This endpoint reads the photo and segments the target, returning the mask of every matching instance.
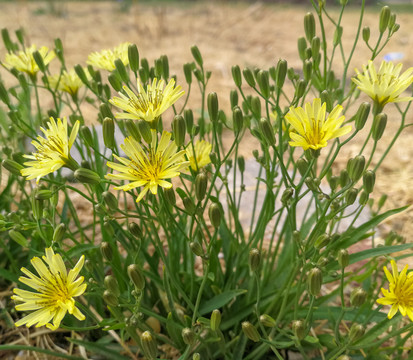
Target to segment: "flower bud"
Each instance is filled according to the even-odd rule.
[[[184,118],[180,115],[175,115],[172,123],[172,127],[174,138],[175,144],[179,147],[183,145],[185,140],[186,128],[186,124]]]
[[[118,92],[121,91],[122,87],[122,84],[120,80],[116,74],[114,73],[112,73],[108,75],[108,80],[113,89]],[[142,80],[142,77],[141,78]]]
[[[139,69],[139,53],[136,44],[130,44],[128,47],[128,57],[130,69],[136,74]]]
[[[353,324],[351,327],[349,334],[349,336],[350,342],[354,342],[361,338],[364,334],[365,333],[365,329],[363,325],[359,324]]]
[[[203,63],[203,59],[200,52],[198,47],[195,45],[191,47],[191,52],[195,60],[202,69]]]
[[[106,233],[112,238],[114,237],[115,232],[112,225],[110,221],[104,221],[103,224],[103,228]]]
[[[183,200],[183,204],[186,211],[191,215],[193,215],[195,212],[195,205],[193,201],[190,197],[184,197]]]
[[[371,170],[367,170],[363,175],[363,186],[367,193],[371,193],[373,191],[375,183],[375,172]]]
[[[363,27],[362,32],[362,37],[365,42],[368,43],[368,42],[370,38],[370,28],[368,26],[364,26],[366,27]]]
[[[251,102],[251,109],[252,113],[256,119],[259,119],[261,115],[261,102],[259,97],[252,97]]]
[[[27,247],[28,245],[27,239],[18,231],[14,230],[10,230],[9,233],[10,238],[23,247]]]
[[[361,288],[357,288],[353,289],[350,295],[350,301],[351,305],[355,307],[359,307],[364,304],[367,296],[367,294],[365,290]]]
[[[269,146],[273,146],[276,144],[276,140],[274,130],[271,124],[267,118],[261,118],[259,124],[261,132],[264,137],[264,138]]]
[[[301,320],[294,320],[292,323],[292,327],[294,335],[300,340],[304,339],[306,332],[305,325],[303,321]]]
[[[255,342],[259,342],[260,340],[260,336],[256,327],[249,322],[246,321],[242,323],[242,329],[246,337]]]
[[[53,235],[53,242],[58,243],[60,243],[63,239],[66,232],[67,227],[66,226],[64,223],[60,223],[55,229]]]
[[[336,190],[337,186],[338,187],[340,180],[341,179],[337,176],[331,176],[331,178],[329,180],[329,184],[332,191]]]
[[[343,27],[341,26],[337,26],[339,27],[336,27],[333,37],[333,45],[336,46],[341,42],[342,35],[343,31]]]
[[[329,262],[329,259],[325,257],[320,257],[317,262],[317,267],[321,267],[321,268],[326,266]]]
[[[243,129],[243,125],[244,119],[242,111],[238,106],[235,106],[233,109],[233,125],[235,134],[239,134],[242,130]]]
[[[100,248],[102,255],[105,260],[109,262],[112,260],[112,256],[113,256],[111,245],[107,242],[102,242]]]
[[[235,106],[238,106],[238,94],[237,90],[233,89],[230,92],[230,103],[231,109],[234,109]]]
[[[130,222],[128,226],[128,229],[130,233],[134,236],[138,238],[141,238],[143,234],[142,233],[141,229],[138,224],[134,222]]]
[[[191,63],[187,63],[183,65],[184,74],[187,84],[191,84],[192,82],[192,65]]]
[[[193,133],[192,132],[194,121],[193,113],[191,109],[186,109],[184,112],[184,118],[186,126],[186,128],[189,134]]]
[[[299,39],[298,37],[298,42],[297,42],[300,59],[304,61],[306,59],[306,55],[307,43],[305,38],[304,37],[300,37]]]
[[[104,282],[105,288],[108,290],[117,297],[120,295],[120,292],[118,283],[116,279],[113,275],[107,275],[106,277],[105,275]]]
[[[284,191],[281,198],[281,201],[284,206],[287,206],[294,193],[294,189],[290,187],[289,187],[284,190]]]
[[[380,13],[379,28],[380,33],[384,33],[386,30],[388,26],[390,18],[391,12],[389,6],[383,6]]]
[[[268,72],[264,70],[260,70],[257,75],[257,82],[259,86],[261,92],[264,98],[268,99],[270,95],[269,75],[269,73]]]
[[[138,129],[143,139],[149,144],[151,143],[152,139],[151,130],[149,125],[147,121],[143,120],[138,120],[137,125],[138,125]]]
[[[53,207],[56,207],[58,203],[59,199],[59,191],[56,185],[52,185],[52,189],[51,187],[52,193],[52,197],[50,198],[50,202]]]
[[[3,83],[3,82],[0,81],[0,99],[7,105],[11,104],[10,103],[10,100],[9,95]]]
[[[87,145],[88,145],[91,147],[93,147],[94,143],[92,134],[89,127],[85,126],[81,126],[80,131],[81,134]]]
[[[251,87],[255,87],[255,81],[254,76],[251,70],[252,69],[246,68],[243,70],[243,74],[244,78],[249,86]]]
[[[196,177],[195,182],[195,193],[198,201],[200,201],[204,199],[206,193],[208,180],[207,176],[203,173],[199,173]]]
[[[385,194],[383,194],[380,198],[378,202],[378,207],[379,209],[383,207],[387,199],[387,195]]]
[[[173,188],[168,188],[170,189],[164,189],[164,193],[166,201],[171,205],[174,206],[176,204],[176,200],[175,191]]]
[[[2,162],[2,166],[11,173],[17,176],[21,176],[21,170],[25,167],[13,160],[9,159],[4,159]]]
[[[149,360],[153,360],[156,359],[157,355],[157,346],[156,341],[153,337],[149,331],[144,331],[146,332],[142,333],[141,338],[142,349],[146,358]]]
[[[155,61],[155,65],[154,69],[155,73],[154,72],[155,77],[160,79],[163,75],[163,67],[162,60],[160,59],[156,59]]]
[[[263,326],[271,328],[275,327],[276,323],[276,322],[272,317],[267,314],[264,314],[260,316],[259,320],[260,322]]]
[[[360,205],[364,206],[365,205],[366,205],[369,199],[369,193],[365,192],[367,191],[362,191],[360,195],[359,200]]]
[[[221,322],[221,314],[219,310],[218,309],[214,309],[216,310],[213,310],[212,315],[211,313],[210,326],[211,330],[216,331],[218,330]]]
[[[337,360],[351,360],[351,358],[347,355],[342,355],[338,357]]]
[[[129,76],[128,74],[125,66],[121,59],[116,59],[114,62],[115,67],[119,74],[121,78],[124,83],[128,83],[129,81]]]
[[[314,36],[311,41],[311,49],[313,58],[316,58],[319,53],[321,44],[320,39],[318,36]]]
[[[305,15],[304,20],[304,28],[306,37],[308,41],[310,41],[314,38],[315,34],[315,30],[316,28],[314,15],[312,13],[309,12]]]
[[[138,128],[134,121],[130,119],[126,119],[124,123],[127,131],[131,137],[132,136],[136,141],[140,142],[141,138]]]
[[[276,70],[276,80],[275,80],[277,88],[280,89],[283,87],[285,80],[287,72],[287,61],[284,59],[279,59]]]
[[[343,269],[348,266],[349,262],[349,254],[347,249],[340,249],[338,253],[337,259],[339,264]]]
[[[343,189],[349,182],[350,178],[347,170],[343,169],[340,173],[340,185]]]
[[[305,80],[301,79],[298,81],[297,82],[295,90],[295,94],[294,94],[297,99],[301,98],[304,94],[306,89],[307,84]]]
[[[32,55],[34,60],[39,68],[40,71],[44,73],[46,71],[46,67],[44,63],[42,55],[38,52],[40,51],[34,51]]]
[[[327,234],[321,234],[316,240],[314,244],[314,246],[316,249],[320,249],[326,246],[330,243],[331,239],[331,237]]]
[[[358,190],[354,188],[350,188],[352,189],[347,190],[345,198],[346,200],[346,205],[352,205],[355,201],[357,197],[358,193]]]
[[[196,256],[200,256],[200,257],[204,255],[204,252],[201,245],[197,242],[191,242],[189,245],[191,250]]]
[[[390,35],[392,35],[400,29],[400,24],[395,23],[390,32]]]
[[[103,299],[108,306],[110,306],[114,307],[118,306],[119,302],[118,303],[118,298],[114,293],[109,290],[105,290],[103,294]]]
[[[318,185],[317,187],[316,183],[313,178],[310,177],[306,177],[306,179],[304,181],[306,185],[310,190],[314,192],[318,192]]]
[[[243,173],[244,173],[245,169],[245,158],[241,155],[239,155],[237,159],[238,167],[240,172]]]
[[[90,184],[95,185],[99,184],[101,180],[99,175],[95,172],[89,169],[83,168],[78,168],[74,173],[74,177],[80,182],[86,184]]]
[[[213,203],[209,208],[209,218],[212,225],[216,228],[218,228],[220,224],[221,220],[221,211],[220,207],[217,203]]]
[[[301,158],[299,158],[296,162],[297,167],[299,172],[301,176],[304,176],[306,173],[308,169],[308,163],[305,159]]]
[[[189,328],[184,328],[181,333],[183,340],[186,345],[191,345],[194,343],[195,339],[195,334],[193,330]]]
[[[312,70],[313,64],[311,60],[305,60],[304,63],[303,68],[303,72],[305,81],[310,81],[312,74]]]
[[[355,126],[357,130],[361,130],[364,127],[369,115],[370,109],[370,104],[367,102],[363,102],[360,106],[357,112],[355,122]]]
[[[372,127],[372,136],[375,141],[376,141],[380,140],[383,134],[387,124],[387,115],[384,113],[380,113],[375,116]]]
[[[112,118],[106,117],[103,122],[102,128],[103,134],[104,143],[106,147],[112,149],[116,146],[114,134],[115,132],[114,122]]]
[[[102,193],[102,197],[105,203],[109,209],[113,211],[117,209],[118,207],[118,201],[116,197],[113,193],[106,191]]]
[[[218,109],[219,111],[218,99],[217,94],[214,92],[212,92],[208,94],[207,102],[208,106],[208,111],[210,119],[212,122],[216,122],[218,119]]]
[[[260,265],[261,261],[261,255],[259,250],[255,248],[254,248],[250,250],[249,255],[249,264],[251,271],[255,272],[255,271],[259,270]]]
[[[242,83],[241,71],[239,66],[237,65],[233,65],[231,71],[232,69],[232,75],[234,82],[237,87],[241,87]]]
[[[365,165],[365,160],[364,156],[360,155],[359,155],[355,157],[351,163],[349,170],[349,175],[351,180],[355,182],[359,180],[361,177],[364,171]]]
[[[169,60],[167,56],[168,55],[162,55],[160,59],[162,64],[162,71],[163,77],[166,81],[169,77]]]
[[[74,66],[74,69],[77,75],[84,84],[88,85],[89,82],[88,81],[87,77],[83,68],[80,64],[78,64]]]
[[[139,268],[136,264],[132,264],[128,266],[127,271],[129,277],[132,282],[135,286],[136,289],[141,290],[145,287],[145,280],[140,269]]]
[[[322,276],[322,272],[319,268],[315,267],[311,269],[310,270],[308,276],[308,288],[311,295],[316,296],[320,294],[323,279]]]
[[[3,42],[6,48],[9,52],[13,52],[15,49],[15,47],[12,41],[11,40],[9,33],[6,27],[1,30],[1,34],[2,36]]]
[[[101,216],[105,216],[107,213],[106,209],[105,208],[102,204],[99,203],[99,204],[94,205],[94,210],[97,215]]]

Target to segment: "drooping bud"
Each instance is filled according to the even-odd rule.
[[[207,188],[208,179],[205,173],[200,173],[196,176],[195,183],[195,190],[196,196],[198,200],[199,201],[203,200],[205,196]]]
[[[113,254],[111,246],[108,242],[102,242],[100,248],[102,255],[106,261],[110,262],[112,259]]]
[[[330,243],[331,239],[331,237],[327,234],[321,234],[316,240],[314,244],[314,246],[316,249],[320,249],[326,246]]]
[[[264,70],[260,70],[257,75],[257,81],[261,92],[264,98],[268,99],[270,95],[269,75],[268,72]]]
[[[108,75],[108,80],[113,89],[118,92],[121,91],[122,87],[122,84],[117,74],[113,73],[112,73]]]
[[[350,342],[354,342],[361,338],[364,334],[365,333],[365,329],[363,325],[359,324],[353,324],[350,330],[349,335]]]
[[[266,327],[272,328],[276,325],[276,321],[269,315],[268,314],[264,314],[260,316],[259,320],[262,325]]]
[[[74,175],[75,179],[82,183],[95,185],[99,184],[101,180],[99,175],[95,172],[89,169],[83,168],[78,168],[74,173]]]
[[[319,268],[315,267],[311,269],[310,270],[308,276],[308,288],[311,295],[316,296],[320,294],[323,279],[322,276],[322,272]]]
[[[342,269],[348,266],[349,262],[349,253],[347,249],[340,249],[337,256],[338,262]]]
[[[243,70],[243,74],[244,78],[249,86],[251,87],[255,87],[256,83],[255,82],[254,76],[251,70],[252,69],[246,68]]]
[[[352,205],[355,201],[357,197],[358,193],[358,190],[354,188],[350,188],[352,189],[347,190],[345,198],[347,206],[348,205]]]
[[[193,330],[189,328],[184,328],[181,333],[183,340],[186,345],[191,345],[194,343],[195,339],[195,334]]]
[[[198,242],[194,241],[196,242],[191,242],[189,245],[191,250],[196,256],[200,256],[200,257],[204,255],[204,252],[201,245]]]
[[[249,255],[249,265],[252,272],[259,270],[261,261],[261,255],[260,251],[256,248],[254,248],[250,250]]]
[[[60,223],[55,229],[53,235],[53,242],[57,243],[61,244],[60,243],[63,239],[66,232],[67,227],[66,226],[64,223]]]
[[[356,288],[354,289],[353,289],[350,295],[350,301],[351,305],[355,307],[359,307],[363,305],[365,302],[367,295],[366,291],[364,289],[360,288]]]
[[[246,321],[242,323],[242,329],[246,337],[255,342],[259,342],[260,340],[260,336],[256,327],[249,322],[247,321]]]
[[[380,113],[375,116],[372,127],[372,138],[376,141],[380,140],[383,134],[387,124],[387,115],[384,113]]]
[[[176,200],[175,191],[173,188],[168,188],[170,189],[164,189],[164,194],[167,201],[170,205],[174,206],[176,204]]]
[[[237,65],[233,65],[231,71],[232,69],[232,75],[234,82],[237,87],[241,87],[242,83],[241,71],[239,66]]]
[[[198,47],[195,45],[191,47],[191,52],[195,60],[201,68],[203,65],[203,59],[200,52]]]
[[[364,205],[363,206],[367,204],[369,199],[369,193],[364,190],[360,193],[359,201],[360,205]]]
[[[304,322],[301,320],[294,320],[292,323],[292,328],[295,336],[300,340],[302,340],[305,336],[306,331]]]
[[[261,118],[259,124],[261,132],[264,138],[269,146],[273,146],[276,144],[276,140],[274,130],[271,124],[267,118]]]
[[[128,226],[128,229],[130,233],[134,236],[138,238],[141,238],[142,236],[142,231],[138,224],[134,222],[130,222]]]
[[[118,201],[116,197],[113,193],[106,191],[102,193],[102,197],[105,203],[110,210],[115,211],[118,207]]]
[[[217,94],[214,92],[212,92],[208,94],[207,102],[208,106],[208,111],[210,119],[212,122],[216,122],[218,119],[218,113],[219,109],[218,100]]]
[[[218,330],[221,322],[221,314],[219,310],[218,309],[214,309],[211,315],[210,322],[210,326],[211,330],[216,331]]]
[[[308,41],[310,41],[314,38],[315,34],[315,27],[316,29],[315,23],[315,19],[313,14],[309,12],[305,15],[304,20],[304,28],[306,37]]]
[[[369,115],[371,105],[367,102],[363,102],[360,106],[357,112],[355,122],[355,126],[357,130],[361,130],[365,125]]]
[[[113,307],[117,307],[119,303],[118,301],[118,297],[112,292],[109,290],[105,290],[103,294],[103,298],[106,304]]]
[[[375,183],[375,172],[371,170],[366,170],[363,176],[363,186],[367,193],[371,193],[373,191]]]
[[[192,199],[193,198],[188,197],[184,197],[183,200],[183,204],[186,211],[191,215],[193,215],[195,212],[195,205]]]
[[[157,346],[156,341],[152,335],[149,331],[144,331],[146,332],[142,333],[141,338],[142,349],[146,358],[149,360],[155,360],[157,356]]]
[[[105,288],[115,295],[117,298],[120,294],[119,285],[116,279],[113,275],[107,275],[106,277],[105,275],[104,282]]]
[[[147,121],[143,120],[138,120],[137,124],[140,134],[145,141],[146,142],[149,144],[151,143],[152,139],[151,130],[149,125]]]
[[[17,176],[21,176],[21,170],[25,167],[13,160],[9,159],[4,159],[2,162],[2,166],[11,173]]]
[[[294,189],[291,187],[289,187],[284,190],[284,191],[281,198],[281,201],[284,206],[287,206],[294,193]]]
[[[129,277],[133,284],[135,285],[136,289],[141,290],[145,287],[145,280],[140,269],[139,268],[136,264],[132,264],[128,266],[127,271]]]
[[[213,203],[209,208],[209,218],[212,225],[216,228],[218,228],[220,224],[221,220],[221,211],[220,207],[217,203]]]
[[[380,33],[384,33],[386,30],[388,26],[390,18],[391,12],[389,6],[383,6],[380,13],[379,28]]]

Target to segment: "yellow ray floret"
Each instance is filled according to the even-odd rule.
[[[75,162],[70,155],[70,150],[76,138],[79,128],[80,122],[76,121],[71,132],[70,137],[68,137],[67,124],[67,119],[63,117],[63,122],[59,117],[57,121],[51,116],[47,129],[41,128],[41,130],[44,134],[45,138],[38,136],[37,139],[32,141],[33,146],[38,150],[30,155],[24,155],[24,157],[31,160],[23,164],[27,167],[21,170],[21,174],[28,180],[36,178],[36,181],[39,182],[40,178],[59,169],[63,166],[73,169]]]
[[[51,88],[55,89],[56,88],[61,91],[67,92],[71,95],[77,95],[80,88],[84,85],[83,83],[76,73],[74,69],[72,69],[68,72],[64,70],[61,75],[56,75],[48,77],[48,80]],[[89,74],[86,71],[85,74]]]
[[[129,42],[125,42],[116,47],[112,49],[105,49],[99,52],[94,52],[88,55],[87,65],[88,64],[104,70],[111,71],[115,70],[115,60],[120,59],[125,66],[129,65],[128,52],[128,47],[130,44]]]
[[[127,112],[125,112],[116,114],[116,118],[122,119],[145,120],[149,122],[157,119],[165,111],[177,101],[184,93],[180,85],[175,87],[175,80],[171,79],[165,88],[165,81],[161,80],[157,81],[156,77],[150,86],[148,84],[146,91],[139,79],[137,83],[138,89],[138,95],[131,91],[128,87],[124,86],[123,88],[127,95],[119,93],[120,97],[115,97],[109,101],[115,106]]]
[[[152,194],[157,194],[158,185],[165,188],[171,188],[172,184],[167,180],[180,175],[180,172],[188,167],[189,163],[184,156],[185,150],[177,152],[177,147],[174,142],[170,142],[171,133],[164,131],[159,142],[155,131],[152,129],[152,141],[148,148],[143,149],[141,145],[132,137],[127,137],[121,147],[129,159],[113,155],[120,163],[108,162],[107,166],[119,172],[118,174],[107,174],[105,178],[119,180],[127,180],[132,181],[128,184],[115,187],[116,190],[122,190],[127,191],[137,187],[144,187],[140,192],[136,202],[139,202],[150,189]]]
[[[396,67],[392,62],[383,61],[380,66],[378,72],[370,59],[367,66],[363,65],[363,72],[360,72],[356,69],[355,69],[357,76],[352,79],[359,89],[365,93],[377,103],[381,107],[388,103],[393,102],[412,101],[413,97],[399,97],[413,82],[413,66],[400,75],[403,66],[400,62]]]
[[[202,168],[207,165],[211,162],[210,158],[210,154],[212,149],[212,145],[204,140],[198,141],[194,144],[196,145],[189,144],[186,149],[186,154],[190,164],[191,168],[195,171]]]
[[[23,51],[19,51],[15,53],[10,53],[6,54],[5,59],[3,65],[9,69],[14,67],[19,71],[27,73],[31,75],[35,75],[39,70],[39,68],[34,59],[33,54],[36,50],[39,52],[42,58],[45,65],[49,65],[50,61],[54,59],[55,55],[54,51],[49,51],[49,49],[44,46],[38,49],[37,49],[36,45],[32,45]]]
[[[46,248],[45,255],[41,259],[37,257],[32,258],[31,263],[37,272],[39,276],[35,275],[24,267],[20,270],[28,277],[20,277],[19,281],[39,292],[33,292],[16,288],[14,290],[14,294],[11,298],[20,304],[16,305],[17,311],[33,311],[32,313],[24,317],[15,323],[16,326],[26,325],[28,327],[36,324],[37,327],[45,326],[52,330],[56,330],[67,312],[73,315],[79,320],[83,320],[86,318],[75,305],[74,297],[82,295],[86,289],[87,285],[83,283],[84,279],[83,276],[77,277],[83,266],[85,258],[82,256],[73,269],[67,272],[65,265],[60,254],[55,254],[52,248]]]
[[[413,320],[413,272],[407,273],[408,266],[407,264],[399,274],[396,263],[393,259],[391,262],[392,272],[391,274],[387,268],[388,267],[384,267],[384,271],[389,283],[389,290],[382,288],[381,290],[384,297],[377,299],[377,303],[384,305],[390,305],[392,306],[388,314],[388,318],[391,319],[399,310],[403,316],[408,316],[412,322]]]
[[[291,126],[289,135],[292,140],[288,143],[292,146],[301,147],[306,150],[310,148],[316,150],[327,146],[327,141],[344,135],[351,131],[351,125],[342,126],[345,117],[340,115],[343,109],[341,105],[337,105],[326,118],[326,103],[321,104],[321,99],[317,98],[311,103],[305,103],[305,110],[301,107],[290,107],[290,112],[284,117]]]

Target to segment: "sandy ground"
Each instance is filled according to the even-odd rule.
[[[190,47],[194,44],[198,45],[204,57],[205,67],[213,72],[208,91],[215,91],[219,94],[220,104],[225,109],[229,108],[229,91],[234,88],[231,73],[231,65],[238,64],[243,68],[247,66],[267,68],[276,64],[279,58],[287,59],[289,66],[299,69],[301,62],[297,53],[296,38],[303,35],[303,17],[310,7],[271,6],[242,4],[229,5],[217,2],[195,4],[185,3],[149,5],[135,4],[128,13],[121,13],[117,2],[91,3],[68,3],[58,5],[63,14],[62,18],[48,13],[46,4],[17,0],[11,3],[0,3],[0,25],[12,30],[22,27],[26,30],[27,42],[52,47],[54,38],[59,37],[63,40],[68,67],[78,63],[84,64],[90,52],[112,47],[124,41],[129,41],[137,44],[141,55],[151,61],[163,54],[168,54],[171,71],[182,80],[182,64],[192,61]],[[413,156],[413,129],[407,128],[397,146],[392,150],[377,176],[376,199],[383,192],[389,195],[386,209],[413,203],[413,164],[410,160]],[[386,52],[402,52],[405,56],[403,60],[405,67],[413,65],[413,13],[398,13],[397,21],[402,27],[389,43]],[[344,34],[344,48],[348,51],[357,26],[357,9],[349,9],[343,18]],[[412,209],[394,219],[385,229],[390,231],[390,225],[409,239],[413,236]],[[395,132],[400,121],[392,104],[387,107],[389,119],[384,141],[380,141],[379,148],[387,142]],[[351,77],[353,67],[359,67],[369,59],[370,54],[364,43],[360,43],[349,72]],[[376,38],[378,23],[378,12],[368,10],[363,23],[372,27],[372,39]],[[343,161],[357,153],[361,142],[357,139],[343,151]],[[251,150],[256,146],[252,145],[244,147],[246,156],[251,156]],[[195,93],[190,104],[198,106],[199,95]],[[95,113],[89,111],[90,117],[85,121],[92,123],[96,117]],[[331,38],[333,31],[328,26],[327,37]],[[0,47],[0,59],[4,56],[4,48]],[[411,113],[406,121],[411,123],[413,117]],[[341,68],[338,64],[334,69],[339,73]],[[331,14],[336,18],[337,12]]]

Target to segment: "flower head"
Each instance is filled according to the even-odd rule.
[[[158,80],[155,78],[150,86],[148,84],[146,91],[143,87],[142,83],[138,79],[138,94],[133,93],[128,87],[124,86],[123,88],[127,95],[127,96],[119,92],[120,97],[115,97],[109,101],[113,104],[126,112],[116,114],[116,118],[123,119],[130,119],[137,120],[141,119],[150,122],[157,119],[160,115],[176,102],[184,93],[180,85],[175,87],[175,83],[174,78],[170,80],[165,88],[165,80]]]
[[[59,169],[63,166],[73,169],[74,161],[70,155],[70,150],[76,138],[80,124],[77,120],[73,127],[69,138],[68,139],[67,123],[67,119],[63,117],[63,122],[59,117],[56,122],[52,116],[48,125],[48,129],[41,128],[41,130],[44,134],[45,138],[38,136],[37,139],[32,141],[33,146],[37,149],[37,152],[30,155],[24,155],[25,158],[32,159],[23,164],[28,167],[21,170],[21,174],[28,180],[36,178],[37,183],[39,182],[40,178]]]
[[[105,177],[109,179],[126,180],[132,181],[128,184],[115,187],[116,190],[122,190],[127,191],[137,187],[144,186],[135,202],[139,202],[150,189],[152,194],[157,194],[158,185],[165,188],[171,188],[172,184],[166,180],[180,175],[180,171],[186,169],[189,164],[184,157],[185,150],[177,152],[177,147],[174,142],[170,142],[171,133],[164,131],[159,142],[155,131],[152,129],[152,141],[147,148],[143,149],[139,143],[132,137],[125,138],[125,143],[120,146],[129,159],[124,158],[113,155],[120,163],[108,162],[107,166],[119,172],[118,174],[109,174]]]
[[[27,277],[20,277],[19,281],[34,289],[39,292],[33,292],[16,288],[13,290],[14,294],[11,298],[21,304],[16,305],[16,310],[21,311],[35,311],[16,322],[16,326],[26,325],[28,327],[36,324],[36,327],[45,326],[52,330],[56,330],[59,326],[67,311],[81,321],[86,318],[75,305],[74,297],[80,296],[86,289],[87,285],[83,284],[84,276],[77,277],[83,266],[85,257],[83,255],[72,270],[67,273],[65,265],[60,254],[55,254],[52,248],[47,248],[43,257],[43,261],[37,257],[32,258],[31,263],[39,275],[35,275],[24,267],[20,269]]]
[[[196,145],[189,144],[186,149],[186,154],[190,164],[191,168],[195,171],[205,166],[211,162],[210,158],[210,154],[212,149],[212,145],[204,140],[198,141],[194,144]]]
[[[306,150],[310,148],[316,150],[327,146],[327,141],[331,139],[339,137],[346,134],[351,131],[351,125],[341,126],[345,118],[340,115],[343,109],[341,105],[337,105],[330,113],[326,120],[326,103],[321,104],[321,99],[317,98],[313,100],[313,104],[306,103],[305,110],[301,107],[290,107],[289,113],[284,117],[292,128],[289,133],[292,141],[288,142],[292,146],[299,146]]]
[[[104,70],[111,71],[115,70],[115,60],[120,59],[125,66],[129,65],[128,52],[128,47],[130,44],[129,42],[125,42],[116,47],[112,49],[105,49],[100,52],[94,52],[88,55],[87,65],[88,64]]]
[[[398,309],[404,317],[407,315],[413,322],[413,272],[407,273],[408,266],[407,264],[399,274],[396,262],[393,260],[391,261],[392,275],[386,267],[383,268],[386,276],[389,282],[389,290],[381,288],[382,293],[384,297],[377,299],[377,303],[384,305],[392,305],[387,317],[390,319],[397,313]]]
[[[55,75],[48,78],[50,86],[53,88],[57,88],[58,90],[66,92],[73,96],[77,95],[80,88],[84,85],[83,83],[76,73],[74,69],[71,69],[69,72],[65,71],[60,75]]]
[[[34,59],[33,54],[36,51],[38,51],[43,59],[45,65],[49,64],[52,59],[56,56],[53,50],[49,52],[48,48],[44,46],[39,49],[37,49],[36,45],[32,45],[23,51],[15,53],[10,53],[6,54],[5,59],[4,66],[10,69],[14,67],[19,71],[27,73],[30,75],[34,75],[40,70]]]
[[[357,77],[352,79],[359,89],[364,92],[382,108],[386,104],[392,102],[400,102],[413,100],[413,97],[399,97],[413,82],[413,66],[400,75],[403,65],[400,63],[396,66],[391,62],[382,61],[379,70],[377,71],[372,61],[370,60],[367,66],[363,65],[363,71],[361,74],[356,68]]]

